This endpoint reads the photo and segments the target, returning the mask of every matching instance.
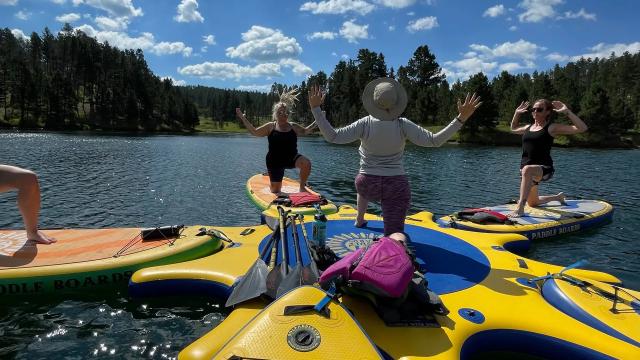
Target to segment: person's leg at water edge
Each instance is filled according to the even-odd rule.
[[[27,238],[38,243],[47,244],[55,242],[57,240],[46,235],[38,229],[38,220],[41,202],[39,182],[35,173],[28,170],[12,166],[0,165],[0,192],[14,190],[18,191],[17,203],[24,222]]]

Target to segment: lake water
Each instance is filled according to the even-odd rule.
[[[253,225],[259,221],[259,213],[245,196],[245,182],[251,175],[264,170],[266,139],[240,135],[200,136],[130,136],[0,132],[0,163],[30,168],[38,173],[42,190],[41,227],[99,228],[106,227],[145,227],[173,224],[201,224],[225,226]],[[125,293],[103,298],[77,300],[29,299],[3,304],[0,310],[0,358],[34,359],[135,358],[175,358],[180,350],[218,324],[227,314],[215,300],[198,298],[175,298],[144,300],[129,299]],[[569,198],[603,199],[615,205],[613,223],[592,231],[536,242],[526,257],[565,266],[580,259],[589,259],[591,269],[609,272],[621,278],[627,287],[640,290],[640,211],[638,207],[640,200],[640,150],[553,149],[556,171],[553,180],[540,186],[543,193],[565,192]],[[438,217],[464,208],[501,204],[517,197],[519,182],[518,170],[520,149],[515,147],[496,147],[447,145],[434,149],[407,146],[405,163],[412,187],[412,212],[428,210]],[[299,140],[299,150],[313,161],[310,185],[337,203],[355,203],[354,177],[358,167],[357,146],[339,146],[327,144],[320,138],[307,138]],[[0,228],[22,228],[22,221],[15,204],[15,193],[1,193],[0,198]],[[379,213],[379,208],[371,207],[370,212]],[[298,178],[291,170],[286,176]]]

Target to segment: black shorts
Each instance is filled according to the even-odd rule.
[[[290,169],[295,168],[295,164],[298,158],[302,156],[301,154],[297,154],[289,161],[281,162],[277,163],[271,159],[269,155],[267,155],[266,163],[267,167],[267,171],[271,182],[282,182],[284,175],[286,169]]]

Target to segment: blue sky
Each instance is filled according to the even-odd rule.
[[[640,52],[640,26],[636,16],[640,13],[640,0],[509,0],[486,1],[462,0],[335,0],[313,1],[257,0],[0,0],[0,26],[10,28],[16,36],[29,36],[33,31],[41,33],[46,25],[55,33],[66,22],[90,35],[120,48],[142,48],[152,71],[159,76],[172,78],[176,84],[201,85],[223,88],[265,90],[273,83],[298,84],[310,74],[323,71],[329,75],[341,59],[355,58],[359,49],[364,48],[384,54],[388,67],[405,66],[418,46],[428,45],[451,82],[482,71],[492,77],[504,70],[514,73],[548,70],[558,63],[562,64],[580,57],[608,57],[611,52]]]

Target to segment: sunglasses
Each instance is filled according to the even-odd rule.
[[[536,112],[536,113],[545,111],[545,109],[543,108],[538,107],[534,107],[533,109],[532,107],[532,112]]]

